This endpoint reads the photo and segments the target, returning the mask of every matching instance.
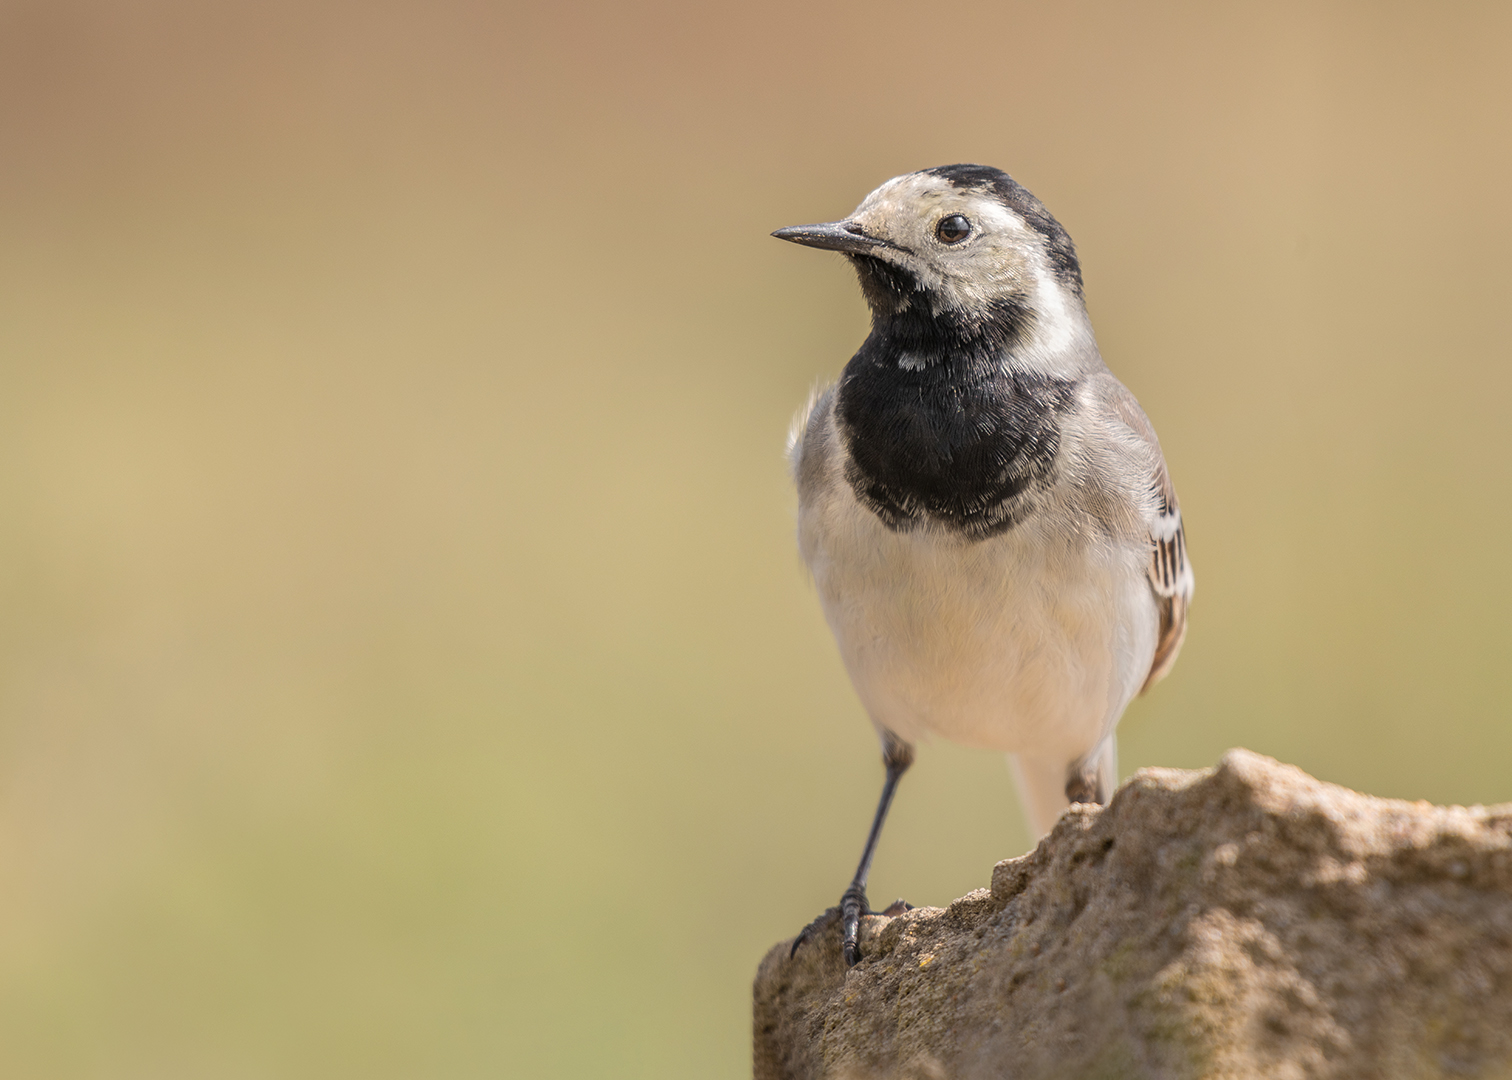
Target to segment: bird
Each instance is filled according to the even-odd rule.
[[[777,229],[776,238],[845,255],[856,273],[871,316],[870,332],[834,383],[814,393],[792,424],[788,457],[798,494],[797,542],[850,680],[880,739],[885,777],[859,866],[839,905],[845,965],[859,962],[859,917],[870,912],[865,890],[877,843],[900,778],[914,761],[916,744],[927,736],[1006,753],[1031,828],[1043,836],[1070,803],[1105,803],[1116,782],[1115,727],[1131,699],[1168,673],[1183,643],[1194,584],[1177,497],[1154,429],[1136,400],[1103,363],[1087,311],[1080,265],[1071,236],[1034,195],[997,167],[956,163],[894,177],[875,190],[844,220]]]

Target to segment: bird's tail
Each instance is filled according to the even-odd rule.
[[[1008,759],[1031,830],[1036,840],[1048,833],[1061,813],[1069,804],[1066,794],[1069,763],[1059,756],[1010,755]],[[1090,762],[1095,763],[1101,797],[1110,797],[1117,782],[1116,738],[1111,732],[1102,744],[1090,757]]]

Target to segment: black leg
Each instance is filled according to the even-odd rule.
[[[854,966],[860,958],[858,940],[860,916],[869,912],[865,889],[877,843],[900,777],[913,763],[914,751],[911,745],[895,737],[889,732],[883,732],[883,758],[886,771],[884,785],[860,862],[853,880],[841,899],[842,935],[842,950],[847,967]]]

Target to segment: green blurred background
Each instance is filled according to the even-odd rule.
[[[557,4],[4,0],[0,13],[0,1073],[7,1077],[738,1077],[748,1072],[748,982],[763,951],[836,899],[852,868],[881,776],[877,753],[795,555],[784,429],[815,380],[833,377],[865,333],[865,311],[844,261],[769,240],[772,227],[839,217],[888,176],[956,160],[1000,164],[1041,196],[1078,241],[1103,352],[1158,425],[1183,501],[1199,585],[1187,647],[1171,678],[1125,717],[1121,766],[1206,766],[1240,743],[1375,794],[1458,802],[1512,800],[1512,564],[1512,356],[1512,6],[1492,4]],[[1001,758],[930,744],[903,788],[874,875],[873,897],[947,903],[1029,843]]]

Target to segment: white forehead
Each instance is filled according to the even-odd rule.
[[[985,226],[993,226],[1013,232],[1028,232],[1028,227],[1019,216],[990,193],[957,187],[942,177],[924,171],[896,177],[884,183],[866,197],[851,216],[855,220],[885,220],[900,222],[910,217],[931,222],[953,213],[962,213]]]

